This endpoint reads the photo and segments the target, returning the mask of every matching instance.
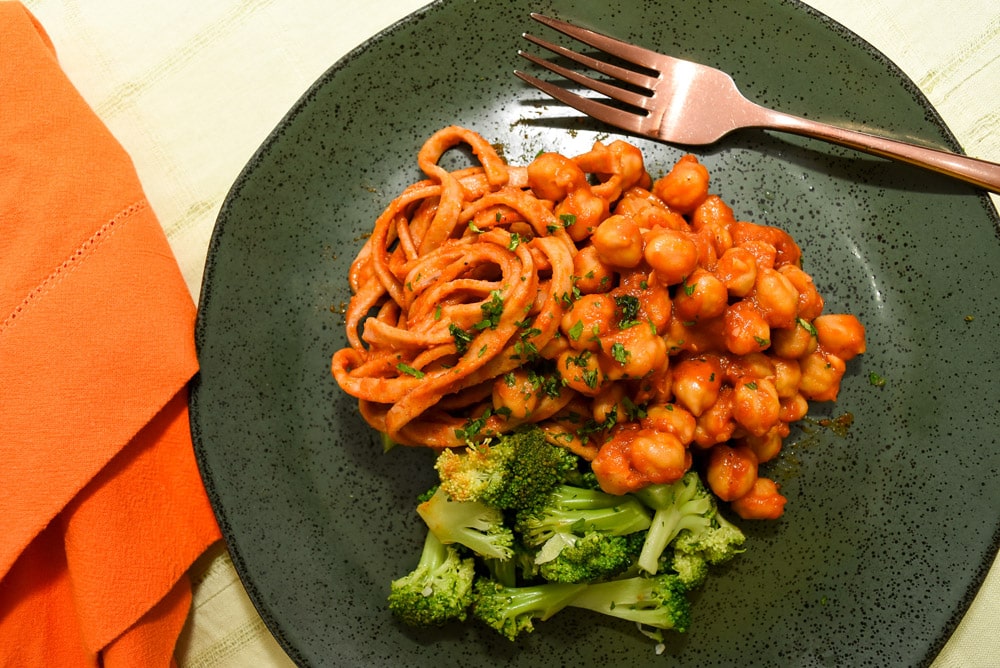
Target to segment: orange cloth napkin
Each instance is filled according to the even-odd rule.
[[[187,411],[187,384],[197,368],[193,339],[194,306],[162,229],[147,203],[130,159],[64,76],[46,32],[20,3],[0,1],[0,666],[168,666],[190,605],[191,589],[185,573],[195,558],[220,536],[194,461]]]

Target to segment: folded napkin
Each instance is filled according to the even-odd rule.
[[[194,461],[189,429],[186,386],[197,368],[193,339],[195,308],[162,229],[147,203],[130,159],[65,77],[46,33],[21,3],[0,1],[0,528],[0,666],[168,666],[192,599],[186,569],[220,536]]]

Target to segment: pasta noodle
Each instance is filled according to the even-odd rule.
[[[351,266],[349,280],[353,295],[346,312],[347,346],[332,355],[331,371],[342,390],[357,398],[363,419],[399,444],[437,448],[458,447],[532,423],[542,428],[550,439],[589,460],[604,489],[621,494],[651,483],[675,481],[698,460],[705,462],[712,491],[753,518],[779,516],[784,502],[774,485],[757,475],[757,465],[777,455],[789,424],[804,417],[809,400],[834,400],[848,359],[864,351],[864,327],[851,315],[823,315],[823,300],[800,264],[801,251],[789,235],[777,228],[736,220],[730,207],[708,190],[708,171],[691,155],[654,182],[638,149],[624,141],[596,142],[590,152],[574,157],[542,152],[526,167],[509,166],[481,135],[454,125],[438,131],[421,147],[416,161],[427,178],[408,187],[385,208]],[[461,144],[471,149],[479,165],[450,171],[440,165],[442,155]]]

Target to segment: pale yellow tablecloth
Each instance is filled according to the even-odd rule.
[[[50,34],[66,73],[132,156],[147,193],[178,258],[193,297],[198,296],[207,246],[222,199],[251,155],[305,89],[340,57],[375,33],[425,4],[422,0],[112,0],[24,0]],[[808,3],[855,31],[897,63],[925,92],[969,153],[1000,162],[1000,3],[989,0],[812,0]],[[291,666],[256,614],[236,576],[223,546],[196,564],[194,611],[176,651],[182,668]],[[1000,570],[996,566],[962,624],[935,664],[935,668],[984,668],[1000,665]]]

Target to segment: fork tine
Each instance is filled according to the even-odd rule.
[[[565,34],[579,41],[636,65],[656,71],[660,69],[657,64],[668,57],[654,51],[608,36],[556,19],[532,12],[530,16],[535,20],[549,27]]]
[[[641,115],[616,108],[594,99],[584,97],[520,71],[515,70],[514,74],[527,83],[535,87],[555,99],[585,114],[598,120],[631,132],[642,133],[645,117]]]
[[[650,102],[651,98],[592,78],[580,73],[550,62],[526,52],[518,51],[519,55],[541,67],[592,90],[629,105],[645,109]]]
[[[534,44],[582,65],[590,69],[635,86],[651,90],[656,83],[657,79],[626,68],[615,65],[571,50],[539,38],[524,32],[523,37]]]

